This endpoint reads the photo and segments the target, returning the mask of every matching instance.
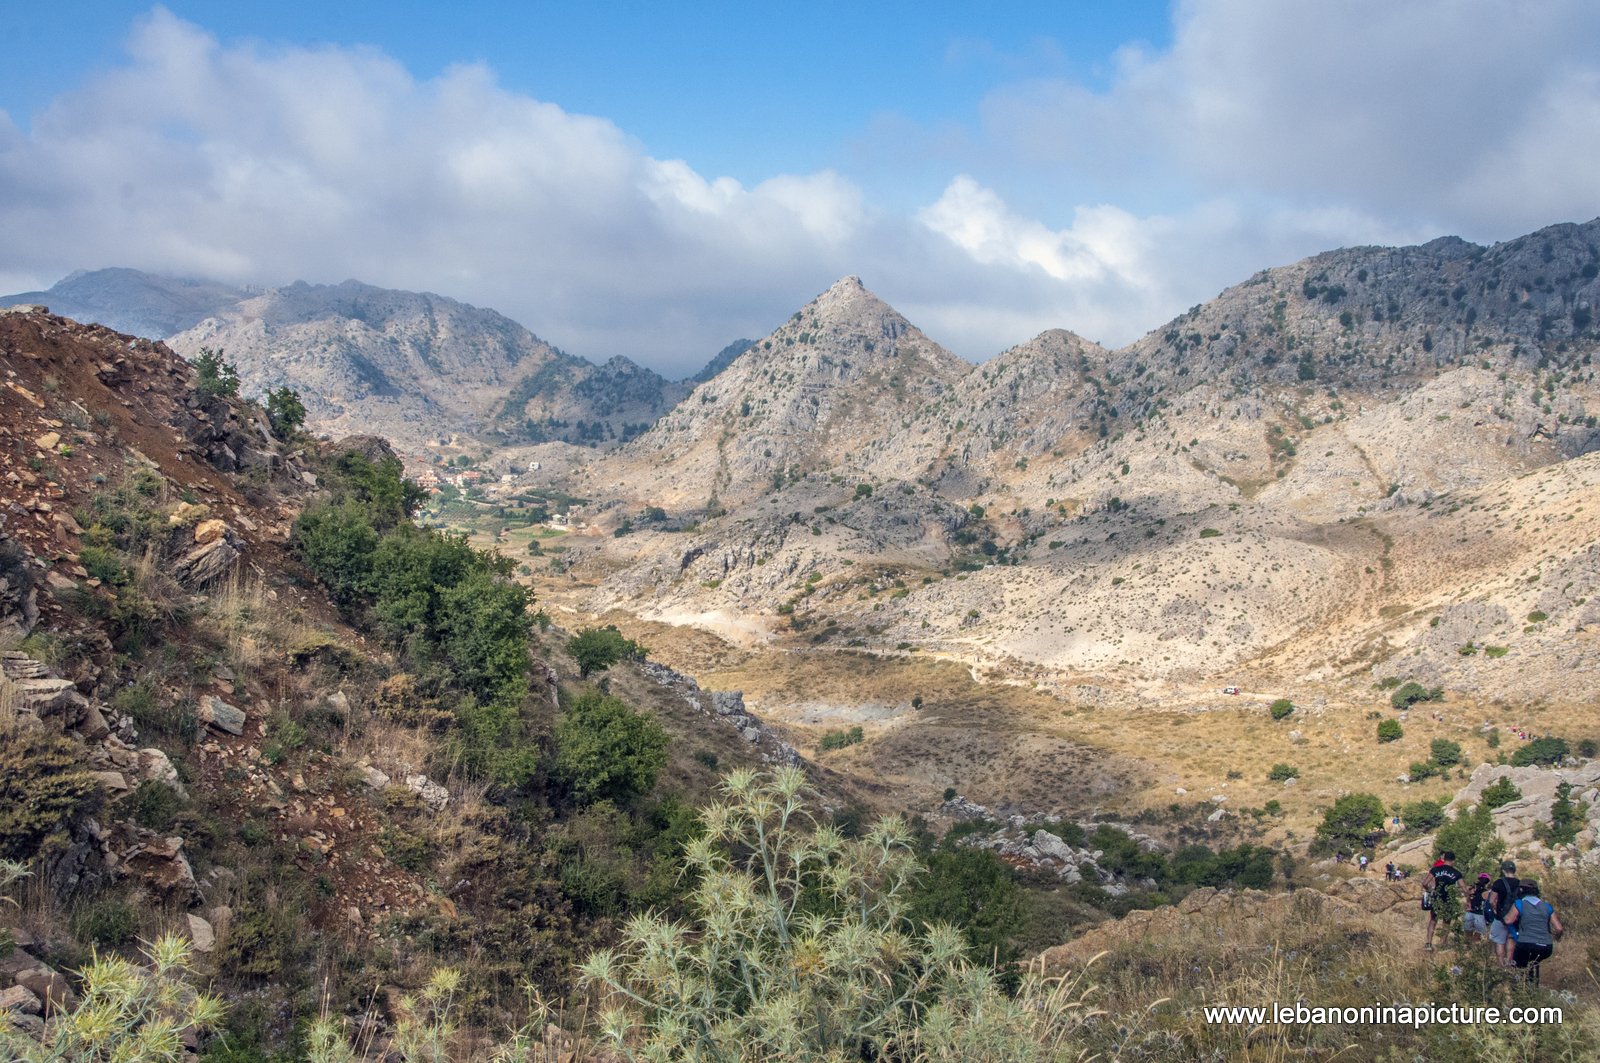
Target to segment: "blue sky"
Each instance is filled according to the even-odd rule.
[[[1012,3],[606,4],[150,4],[65,1],[12,12],[0,50],[0,291],[48,284],[71,269],[116,265],[266,284],[346,279],[432,290],[505,311],[561,347],[598,360],[620,353],[671,372],[689,370],[736,335],[761,335],[838,276],[852,272],[957,353],[983,359],[1050,326],[1121,344],[1260,268],[1345,243],[1422,241],[1448,232],[1488,241],[1600,213],[1600,7],[1584,0],[1426,0],[1288,5],[1268,0],[1186,0],[1182,3]]]

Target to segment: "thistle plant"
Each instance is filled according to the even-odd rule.
[[[394,1056],[406,1063],[450,1063],[452,1045],[458,1032],[457,997],[462,981],[460,969],[445,967],[434,970],[420,993],[401,998],[393,1036],[382,1058]],[[308,1063],[354,1063],[378,1056],[352,1047],[339,1021],[325,1014],[308,1028],[306,1056]]]
[[[189,943],[169,933],[147,947],[148,967],[141,967],[119,956],[97,957],[82,971],[82,1001],[72,1013],[56,1017],[48,1026],[45,1042],[39,1043],[15,1029],[0,1028],[0,1057],[26,1063],[167,1063],[183,1058],[183,1036],[187,1031],[214,1029],[224,1017],[224,1004],[214,996],[196,992],[185,980],[194,963]]]
[[[1078,982],[1048,981],[1031,972],[1017,997],[1007,997],[990,968],[970,962],[961,933],[950,925],[912,926],[906,917],[906,895],[920,869],[904,822],[883,818],[861,839],[848,839],[810,814],[804,773],[789,767],[770,775],[741,770],[724,779],[723,799],[702,812],[705,832],[685,850],[685,870],[695,879],[688,925],[645,913],[628,921],[619,947],[595,952],[580,966],[582,982],[600,994],[599,1037],[629,1060],[765,1061],[924,1060],[1040,1060],[1076,1057],[1070,1032],[1088,1014],[1085,991]]]

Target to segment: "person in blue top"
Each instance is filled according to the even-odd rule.
[[[1552,955],[1555,940],[1563,935],[1565,929],[1553,908],[1541,899],[1538,882],[1531,880],[1521,882],[1520,896],[1503,920],[1515,936],[1515,945],[1512,952],[1513,963],[1518,968],[1526,970],[1529,984],[1539,985],[1539,964]]]

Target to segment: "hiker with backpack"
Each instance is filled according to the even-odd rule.
[[[1493,918],[1489,897],[1491,883],[1489,875],[1485,873],[1480,873],[1470,893],[1463,919],[1463,927],[1466,934],[1470,937],[1482,940],[1487,938],[1490,922]]]
[[[1490,886],[1489,899],[1494,918],[1489,927],[1489,940],[1502,967],[1512,966],[1513,938],[1506,922],[1507,915],[1520,895],[1521,883],[1516,876],[1516,863],[1507,858],[1500,865],[1501,876]]]
[[[1541,899],[1538,883],[1529,879],[1521,884],[1520,896],[1506,916],[1505,923],[1515,935],[1515,943],[1512,954],[1514,966],[1525,971],[1528,983],[1537,987],[1540,981],[1540,964],[1552,955],[1555,941],[1564,934],[1564,928],[1553,908]]]
[[[1448,906],[1452,890],[1465,876],[1454,866],[1455,854],[1448,850],[1440,853],[1439,859],[1433,866],[1423,882],[1422,908],[1429,913],[1425,943],[1425,951],[1434,951],[1434,936],[1438,920],[1438,913],[1441,906]]]

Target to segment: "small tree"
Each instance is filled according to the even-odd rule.
[[[1268,774],[1269,781],[1285,781],[1299,777],[1300,772],[1297,767],[1284,763],[1278,763],[1273,765]]]
[[[1453,766],[1461,762],[1462,749],[1459,743],[1443,738],[1435,738],[1430,744],[1430,753],[1432,762],[1442,768]]]
[[[651,790],[666,759],[667,733],[649,716],[636,712],[620,699],[589,690],[574,700],[556,726],[556,768],[580,802],[588,804],[605,798],[622,804]]]
[[[1376,729],[1377,740],[1381,743],[1386,743],[1398,740],[1403,737],[1404,731],[1398,720],[1390,719],[1384,719],[1379,722]]]
[[[1551,823],[1547,826],[1540,824],[1538,831],[1548,845],[1569,845],[1574,843],[1585,822],[1583,812],[1571,801],[1572,785],[1563,781],[1557,788],[1555,800],[1551,809]]]
[[[197,374],[197,391],[205,398],[238,396],[240,384],[240,377],[236,367],[224,359],[222,350],[202,347],[193,364]]]
[[[290,439],[303,426],[306,416],[306,409],[297,391],[285,385],[268,391],[266,397],[266,412],[274,433],[283,439]]]
[[[602,671],[624,659],[643,660],[647,654],[646,648],[636,642],[626,639],[614,625],[583,630],[567,641],[566,650],[579,664],[581,678],[587,678],[596,671]]]
[[[1294,712],[1294,704],[1289,698],[1279,698],[1272,702],[1268,709],[1273,720],[1282,720]]]
[[[1339,798],[1332,807],[1325,811],[1322,823],[1318,826],[1314,845],[1317,850],[1324,852],[1361,846],[1368,833],[1383,826],[1385,810],[1383,802],[1377,796],[1367,793],[1355,793]]]
[[[1395,709],[1403,711],[1418,702],[1438,701],[1444,697],[1442,688],[1426,688],[1414,681],[1408,681],[1391,694],[1391,704]]]

